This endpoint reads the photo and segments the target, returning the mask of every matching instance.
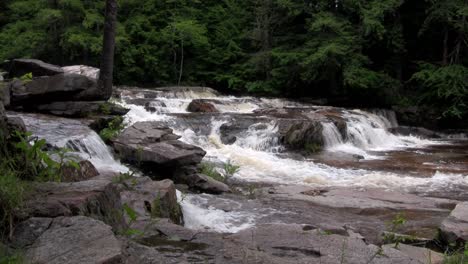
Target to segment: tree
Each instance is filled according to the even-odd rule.
[[[114,56],[115,48],[115,41],[117,22],[117,0],[106,0],[106,11],[104,28],[103,43],[103,47],[99,81],[99,88],[102,92],[102,99],[106,100],[110,98],[112,94],[113,78]]]

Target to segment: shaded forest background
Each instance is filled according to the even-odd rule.
[[[437,111],[439,118],[450,120],[466,120],[468,114],[468,0],[144,0],[119,0],[119,6],[115,77],[118,84],[146,86],[179,85],[205,85],[226,91],[276,96],[328,98],[332,103],[351,106],[382,107],[394,105],[427,107]],[[104,0],[1,0],[0,5],[0,61],[20,57],[38,58],[48,62],[63,65],[81,64],[99,66],[102,43]]]

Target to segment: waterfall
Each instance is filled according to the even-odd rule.
[[[127,172],[128,168],[123,165],[119,162],[115,160],[107,145],[103,142],[99,135],[92,130],[90,133],[82,137],[76,138],[70,138],[66,143],[65,147],[70,149],[78,153],[82,158],[90,160],[97,169],[102,170],[106,170],[122,172]]]
[[[339,131],[335,124],[331,123],[323,123],[322,126],[323,126],[323,130],[322,134],[324,139],[325,145],[328,148],[339,145],[339,144],[343,144],[343,141],[342,136]]]
[[[77,120],[53,117],[37,114],[25,114],[13,113],[12,115],[21,117],[29,131],[36,137],[46,140],[49,145],[60,148],[67,148],[71,150],[73,154],[90,161],[99,170],[105,171],[108,170],[120,172],[125,172],[129,170],[119,162],[115,160],[110,150],[97,133],[92,130],[87,126]]]
[[[275,122],[271,122],[266,124],[260,123],[255,124],[250,126],[246,132],[237,140],[235,144],[243,148],[249,148],[254,150],[270,152],[278,152],[282,149],[279,143],[278,131],[278,127]]]

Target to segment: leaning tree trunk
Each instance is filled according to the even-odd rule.
[[[112,94],[113,78],[114,51],[115,49],[115,41],[117,18],[117,0],[106,0],[105,23],[104,28],[103,45],[103,49],[102,53],[100,74],[99,81],[99,88],[101,92],[102,98],[106,100],[110,98]]]

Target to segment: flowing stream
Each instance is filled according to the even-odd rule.
[[[159,121],[165,123],[187,143],[199,146],[207,152],[205,160],[219,164],[229,162],[239,166],[240,170],[233,176],[235,180],[247,183],[260,184],[288,184],[318,186],[342,186],[375,187],[400,190],[409,192],[456,191],[459,187],[468,185],[468,164],[461,162],[452,162],[444,156],[434,160],[430,152],[434,147],[441,146],[450,149],[451,145],[459,144],[459,139],[428,140],[413,136],[403,136],[390,133],[387,129],[399,126],[392,111],[379,110],[365,111],[311,105],[280,99],[270,99],[246,97],[221,96],[209,89],[187,90],[189,89],[161,90],[124,89],[118,102],[131,110],[126,117],[126,125],[141,121]],[[58,147],[66,147],[89,159],[100,170],[128,171],[128,168],[116,161],[108,148],[95,132],[76,120],[54,118],[33,114],[21,114],[28,128],[34,135],[45,139]],[[257,218],[272,213],[272,209],[251,207],[228,198],[209,195],[184,194],[179,193],[187,227],[198,229],[209,228],[221,232],[235,232],[254,225]],[[336,124],[328,119],[321,122],[324,148],[319,155],[304,157],[286,149],[281,143],[278,119],[267,117],[259,111],[263,109],[299,109],[308,115],[332,111],[346,123],[346,130],[339,129]],[[222,142],[222,125],[233,123],[242,118],[249,118],[251,124],[237,134],[235,142],[229,145]],[[407,158],[400,158],[403,154],[418,158],[429,172],[423,175],[418,169],[419,164],[415,164],[414,169],[403,172],[387,168],[393,163],[400,162]],[[187,112],[187,107],[193,99],[204,99],[216,107],[219,113],[211,114]],[[222,209],[228,205],[229,210]],[[351,158],[350,162],[342,162]]]

